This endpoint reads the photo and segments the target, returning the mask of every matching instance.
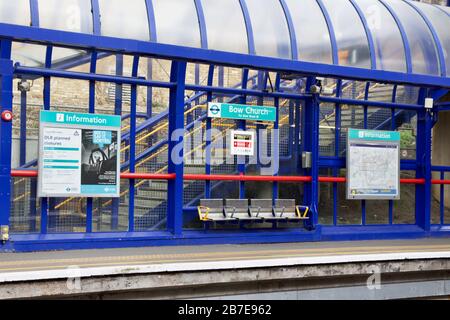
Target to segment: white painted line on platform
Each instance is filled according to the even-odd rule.
[[[170,272],[213,271],[235,269],[242,269],[304,265],[314,265],[387,261],[410,260],[450,259],[450,251],[443,251],[441,252],[418,252],[396,253],[374,254],[344,255],[311,257],[303,257],[281,258],[249,260],[227,261],[210,261],[156,264],[138,265],[131,265],[77,268],[73,266],[71,268],[16,272],[8,272],[0,273],[0,283],[57,279],[78,278],[82,278],[98,276],[108,276],[132,274],[146,274]]]

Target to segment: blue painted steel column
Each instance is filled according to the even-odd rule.
[[[27,146],[26,148],[27,136],[27,92],[21,92],[21,101],[20,124],[20,166],[22,167],[26,162],[26,154]],[[37,178],[30,178],[30,195],[29,199],[30,221],[30,232],[36,232],[37,203],[36,199],[37,193]]]
[[[295,119],[294,140],[294,148],[295,160],[294,158],[295,172],[300,175],[301,169],[301,153],[300,138],[301,130],[300,132],[301,126],[301,110],[303,109],[300,102],[296,100],[295,105]]]
[[[442,184],[440,186],[440,218],[439,220],[441,225],[444,225],[445,221],[445,186],[446,185]],[[446,172],[442,171],[440,173],[440,179],[443,180],[445,179],[445,173]]]
[[[208,46],[207,31],[204,13],[201,1],[199,0],[194,0],[195,6],[196,8],[199,25],[201,44],[201,48],[204,49],[208,49]],[[200,65],[196,63],[195,68],[195,84],[200,84]],[[199,100],[198,99],[194,102],[199,105]],[[198,91],[194,93],[197,95]]]
[[[431,203],[432,198],[431,193],[431,181],[432,177],[431,166],[431,149],[432,113],[424,108],[417,112],[417,147],[416,163],[417,161],[416,178],[425,178],[425,184],[416,186],[416,224],[426,231],[430,231]],[[427,89],[420,89],[418,104],[424,105],[425,98],[427,97]]]
[[[27,127],[27,109],[26,111],[27,103],[27,93],[26,91],[22,91],[20,97],[21,98],[20,102],[21,106],[20,111],[20,159],[19,164],[21,168],[26,162],[26,155]]]
[[[7,121],[0,120],[0,201],[1,205],[0,214],[0,226],[9,226],[10,222],[11,198],[11,163],[12,141],[12,121],[7,122]],[[2,40],[0,44],[0,83],[1,87],[0,98],[0,113],[7,111],[12,112],[13,90],[13,61],[11,61],[11,41],[7,40]]]
[[[150,36],[150,42],[156,42],[157,40],[156,27],[154,11],[152,0],[146,0],[146,4],[148,20]],[[153,87],[148,86],[146,90],[147,96],[147,116],[150,118],[153,114]],[[152,81],[153,78],[153,59],[149,57],[147,61],[147,78]]]
[[[335,138],[335,157],[340,157],[340,146],[341,124],[341,104],[335,104],[335,135],[334,140]],[[338,185],[335,181],[333,184],[333,225],[335,226],[337,225],[338,209]],[[340,98],[342,94],[342,79],[338,79],[336,85],[336,98]],[[336,177],[339,175],[339,169],[334,167],[332,170],[333,172],[333,176]]]
[[[98,0],[91,0],[92,15],[93,23],[93,31],[94,35],[101,35],[101,31],[100,10]],[[93,199],[88,197],[87,202],[86,229],[86,232],[92,232],[93,224]],[[89,83],[89,113],[95,113],[95,81],[90,80]],[[91,55],[90,73],[96,73],[97,62],[98,54],[94,51]],[[101,210],[102,206],[102,202],[99,202],[98,209],[98,213],[99,217],[102,213]]]
[[[394,205],[393,200],[389,200],[388,203],[388,221],[391,226],[393,223],[393,209]],[[392,109],[391,112],[391,131],[395,131],[395,109]],[[391,103],[395,103],[397,99],[397,85],[394,85],[392,93]]]
[[[206,127],[205,125],[206,133],[205,156],[205,174],[210,175],[211,173],[211,158],[212,136],[212,119],[206,116]],[[209,67],[207,85],[212,86],[214,78],[214,72],[215,68],[214,65],[210,65]],[[211,198],[211,181],[207,180],[209,181],[205,181],[205,198]],[[208,102],[212,102],[212,93],[210,90],[207,94],[207,99],[206,104],[208,109]]]
[[[261,130],[264,126],[257,122],[256,127],[256,143],[257,141],[256,150],[256,160],[257,164],[256,164],[258,171],[260,168],[261,161],[260,156],[261,142],[259,138]],[[257,90],[262,91],[266,90],[267,86],[268,72],[260,71],[258,71],[257,78]],[[264,104],[264,97],[262,96],[258,96],[257,99],[257,104],[261,106]]]
[[[93,198],[87,198],[86,203],[86,232],[91,234],[93,227]],[[95,81],[91,80],[89,82],[89,113],[95,114]],[[93,51],[91,55],[90,73],[96,74],[97,60],[97,52]]]
[[[130,148],[129,173],[135,173],[136,159],[136,127],[137,99],[137,85],[132,83],[131,88],[130,111],[130,138],[129,142]],[[135,193],[135,180],[130,178],[129,183],[129,220],[128,227],[129,232],[133,232],[135,223],[134,215]],[[139,56],[135,55],[133,59],[132,74],[130,75],[134,78],[136,78],[138,74],[139,64]]]
[[[271,144],[273,149],[272,153],[272,161],[277,163],[272,165],[277,169],[273,174],[274,176],[278,176],[279,166],[280,168],[279,153],[279,126],[280,112],[279,108],[280,108],[279,98],[274,98],[274,103],[276,110],[276,120],[274,124],[273,131],[273,144]],[[273,182],[272,195],[273,200],[278,198],[278,182]],[[278,72],[276,76],[275,87],[275,92],[279,92],[280,88],[281,77]]]
[[[248,81],[249,70],[247,69],[243,69],[242,74],[242,89],[247,89]],[[238,165],[238,170],[239,174],[245,174],[245,170],[246,166],[245,164],[246,160],[246,156],[237,156],[239,162],[239,157],[242,157],[244,163],[239,163]],[[245,183],[244,181],[240,181],[239,186],[239,195],[241,199],[245,198]],[[238,120],[237,122],[239,131],[240,130],[246,130],[246,121],[244,120]],[[240,103],[242,104],[246,104],[247,99],[246,95],[243,95],[240,99]]]
[[[176,236],[181,236],[183,224],[183,179],[184,163],[183,159],[184,127],[184,100],[185,88],[186,62],[173,61],[171,69],[170,81],[177,84],[170,89],[169,108],[169,116],[168,114],[169,128],[168,159],[169,163],[168,168],[168,173],[176,175],[175,179],[169,180],[168,184],[167,215],[167,224],[168,230]]]
[[[120,199],[114,197],[112,201],[111,214],[111,230],[118,230],[119,218],[119,207]],[[122,115],[122,85],[116,84],[115,95],[115,107],[114,111],[115,115]],[[116,60],[115,73],[118,77],[123,75],[123,56],[119,54],[116,56]]]
[[[318,222],[318,189],[319,185],[318,180],[319,141],[319,104],[317,95],[313,94],[311,98],[307,98],[303,110],[303,115],[302,119],[303,123],[302,128],[303,133],[302,135],[303,151],[311,152],[311,160],[312,168],[304,170],[304,174],[308,175],[312,177],[312,181],[305,184],[304,193],[304,201],[306,205],[310,206],[310,219],[306,221],[305,226],[309,230],[314,229]],[[310,93],[310,87],[316,83],[316,79],[313,77],[308,77],[306,85],[306,92]]]
[[[361,220],[362,224],[362,225],[366,225],[366,200],[362,200],[361,202],[362,218]],[[365,106],[363,108],[364,113],[363,120],[363,128],[366,129],[367,129],[368,125],[368,108],[369,107]],[[367,100],[369,99],[370,83],[371,82],[366,82],[364,96],[364,100],[368,101]]]
[[[53,202],[52,199],[46,198],[41,198],[41,233],[46,234],[48,227],[48,222],[49,208],[52,209]],[[50,101],[51,91],[50,93],[51,77],[44,77],[43,103],[44,110],[50,110]],[[53,47],[48,45],[46,51],[45,64],[45,68],[51,69],[52,59]],[[51,222],[51,227],[55,222],[56,217],[54,214],[53,217],[54,218]]]

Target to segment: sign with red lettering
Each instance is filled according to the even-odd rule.
[[[237,155],[252,156],[254,155],[255,139],[255,133],[250,131],[245,131],[231,130],[230,155]]]

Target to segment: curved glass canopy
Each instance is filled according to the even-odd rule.
[[[108,36],[255,55],[381,70],[445,76],[450,75],[450,8],[404,0],[34,0],[0,0],[0,22],[59,30]],[[33,50],[22,52],[17,51],[18,60],[26,60]],[[99,15],[93,17],[92,3],[98,3]],[[31,60],[36,61],[44,58],[35,56]]]

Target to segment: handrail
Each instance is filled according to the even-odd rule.
[[[270,176],[236,175],[217,175],[195,174],[184,174],[183,179],[187,181],[231,181],[280,182],[312,182],[312,176]],[[176,174],[146,173],[121,173],[120,178],[125,179],[154,180],[172,180],[176,178]],[[11,170],[11,177],[23,177],[34,178],[38,176],[38,170]],[[322,183],[344,183],[347,181],[346,177],[337,177],[319,176],[318,181]],[[401,184],[419,184],[417,185],[425,184],[426,180],[423,178],[403,178],[399,180]],[[445,184],[446,185],[450,185],[450,180],[436,179],[432,179],[431,183],[435,185]]]

